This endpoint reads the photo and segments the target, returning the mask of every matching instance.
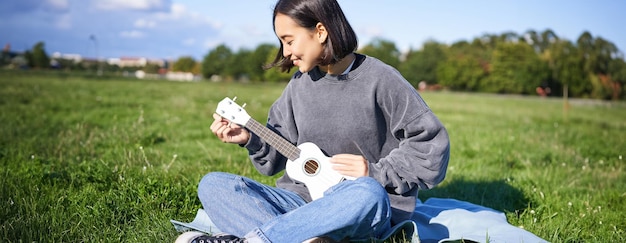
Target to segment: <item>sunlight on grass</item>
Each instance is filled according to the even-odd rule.
[[[0,238],[10,242],[55,241],[139,241],[159,239],[173,240],[177,234],[168,219],[191,220],[200,206],[195,187],[202,176],[210,171],[224,171],[244,175],[272,185],[277,177],[262,177],[249,162],[246,151],[236,146],[222,143],[211,134],[209,127],[216,104],[225,96],[237,96],[256,120],[265,122],[269,108],[286,84],[190,83],[126,80],[103,80],[4,72],[0,77],[0,156],[0,219]],[[421,200],[431,197],[455,198],[503,211],[511,224],[526,229],[551,242],[613,242],[626,240],[626,203],[626,170],[624,161],[626,142],[626,104],[578,100],[572,102],[565,113],[561,99],[441,92],[427,93],[423,97],[449,130],[452,147],[450,164],[446,180],[433,190],[419,192]]]

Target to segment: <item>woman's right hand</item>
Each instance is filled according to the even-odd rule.
[[[227,120],[223,118],[217,114],[213,114],[214,120],[210,127],[211,131],[222,141],[226,143],[244,144],[248,142],[250,135],[248,131],[242,127]]]

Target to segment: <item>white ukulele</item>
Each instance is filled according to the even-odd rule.
[[[277,150],[289,160],[286,165],[286,172],[291,178],[303,183],[306,185],[313,200],[320,198],[327,189],[347,179],[352,180],[355,178],[344,176],[333,170],[328,157],[320,150],[318,146],[312,143],[303,143],[296,147],[288,141],[265,126],[250,117],[245,110],[231,99],[227,97],[218,103],[216,113],[229,121],[239,125],[245,127],[265,141]]]

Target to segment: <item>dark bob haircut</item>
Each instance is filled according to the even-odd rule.
[[[288,16],[301,26],[313,31],[318,23],[324,25],[328,33],[328,37],[324,45],[324,53],[320,59],[319,65],[325,65],[334,64],[349,54],[355,52],[358,46],[357,37],[336,0],[279,0],[275,6],[273,14],[273,25],[275,30],[274,22],[276,17],[279,13]],[[265,67],[268,68],[280,66],[281,71],[288,72],[294,65],[290,62],[288,57],[283,57],[283,45],[281,41],[280,48],[273,62]]]

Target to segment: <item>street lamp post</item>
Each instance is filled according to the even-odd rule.
[[[102,75],[102,67],[100,59],[99,52],[98,42],[96,36],[92,34],[89,38],[94,43],[96,55],[97,73],[98,77]]]

